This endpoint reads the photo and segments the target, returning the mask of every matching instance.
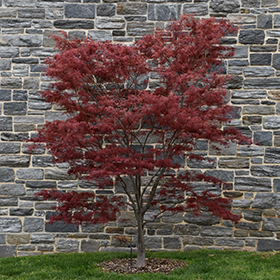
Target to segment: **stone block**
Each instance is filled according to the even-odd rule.
[[[52,162],[53,158],[50,156],[33,156],[32,159],[32,166],[35,167],[53,167],[56,165]]]
[[[7,59],[1,59],[0,62],[0,69],[1,71],[6,70],[11,70],[11,60]]]
[[[257,30],[252,29],[248,30],[240,30],[239,38],[239,42],[242,44],[263,44],[264,42],[265,35],[263,30]]]
[[[205,3],[199,3],[197,4],[184,4],[183,7],[183,13],[188,14],[195,14],[197,16],[203,16],[208,14],[208,5]]]
[[[0,258],[7,257],[16,257],[16,246],[10,246],[4,245],[0,245]]]
[[[31,216],[33,214],[34,210],[35,209],[29,208],[10,208],[10,216]]]
[[[46,223],[45,226],[45,231],[48,232],[78,232],[79,229],[77,225],[75,224],[67,224],[63,222],[55,222],[52,224]]]
[[[239,222],[237,223],[236,223],[235,227],[239,229],[255,230],[259,230],[261,225],[260,223],[248,222]]]
[[[202,226],[201,229],[201,236],[221,237],[231,237],[233,233],[233,232],[232,228],[227,228],[220,226]]]
[[[19,218],[0,218],[0,232],[16,233],[21,232],[22,228],[22,226],[21,222]]]
[[[235,177],[235,190],[242,191],[261,192],[270,192],[271,190],[271,180],[268,178],[248,177]]]
[[[18,167],[29,167],[30,160],[30,156],[24,156],[8,155],[10,156],[3,155],[5,156],[0,156],[0,166]]]
[[[3,89],[4,90],[0,90],[0,101],[11,101],[11,90],[7,90]]]
[[[260,6],[260,4],[261,0],[241,0],[241,5],[242,7],[251,8],[259,8]]]
[[[117,4],[117,14],[122,15],[146,15],[147,11],[147,3],[134,3],[126,2],[122,2]]]
[[[18,143],[0,143],[0,154],[15,154],[20,152],[20,144]]]
[[[4,103],[4,114],[7,115],[26,115],[27,109],[27,103],[25,102],[6,102],[8,103]]]
[[[236,199],[232,201],[232,206],[235,208],[249,208],[252,203],[252,200],[244,199]]]
[[[45,172],[45,179],[56,180],[74,180],[75,178],[75,176],[73,175],[68,175],[68,170],[56,169],[46,169]]]
[[[261,7],[278,7],[278,0],[261,0]]]
[[[266,65],[270,66],[271,64],[272,58],[272,54],[270,53],[252,53],[254,54],[250,54],[250,61],[251,65]]]
[[[206,157],[202,160],[196,160],[192,159],[192,160],[188,158],[187,161],[187,163],[188,167],[193,168],[200,168],[211,169],[216,168],[217,164],[217,159],[213,157]]]
[[[221,157],[218,162],[218,166],[221,168],[238,169],[242,168],[245,169],[249,168],[249,159],[247,158],[229,157]]]
[[[244,70],[244,76],[247,77],[270,77],[275,75],[275,69],[269,66],[264,66],[262,67],[245,67]],[[280,68],[280,65],[279,66]]]
[[[244,241],[239,239],[229,238],[217,238],[215,241],[215,245],[218,246],[222,246],[239,247],[243,247],[244,245]]]
[[[270,13],[269,15],[265,14],[261,14],[257,16],[257,28],[266,29],[272,29],[272,16]]]
[[[21,88],[22,84],[22,82],[21,78],[2,78],[1,81],[1,87],[4,88],[10,88],[12,89]],[[10,105],[5,105],[8,106]]]
[[[242,157],[250,157],[263,156],[264,154],[264,147],[254,146],[239,146],[237,152],[237,156]]]
[[[23,227],[25,232],[39,232],[43,231],[44,227],[44,219],[40,218],[25,218]]]
[[[228,145],[222,145],[218,143],[212,143],[210,144],[209,153],[211,155],[235,155],[236,151],[236,147],[237,147],[236,143],[229,142]]]
[[[199,227],[197,225],[189,224],[191,225],[187,224],[183,225],[184,224],[179,224],[174,226],[174,234],[177,235],[194,235],[194,236],[199,234]]]
[[[27,244],[30,242],[30,235],[26,234],[7,234],[7,243],[12,245],[16,245]]]
[[[26,181],[26,187],[29,188],[55,188],[56,186],[56,182],[52,181]]]
[[[0,198],[0,207],[5,206],[17,206],[18,204],[18,199],[15,197],[4,197]]]
[[[246,210],[244,210],[244,219],[247,220],[255,222],[262,221],[262,210],[258,209],[250,210],[252,209],[248,210],[250,209]]]
[[[9,168],[0,168],[0,182],[13,182],[15,178],[15,174],[13,169]]]
[[[273,138],[272,132],[264,131],[260,131],[262,132],[254,132],[254,141],[257,145],[266,146],[272,146],[272,142]]]
[[[44,9],[40,9],[36,8],[38,9],[18,9],[18,17],[20,18],[24,18],[39,19],[39,18],[41,19],[45,18],[45,11]]]
[[[17,178],[21,179],[30,180],[34,179],[37,180],[42,180],[44,174],[42,169],[31,169],[27,168],[29,169],[18,169],[16,172],[16,174]]]
[[[78,18],[91,19],[95,18],[95,5],[85,4],[65,4],[65,17],[68,18]]]
[[[114,17],[105,17],[97,18],[96,21],[96,27],[100,29],[123,29],[125,26],[125,21],[123,18],[123,17],[116,16]]]
[[[257,243],[257,251],[276,251],[280,250],[280,242],[279,240],[263,239],[259,239]]]
[[[187,213],[184,217],[184,221],[191,224],[202,225],[207,226],[217,224],[220,222],[220,218],[219,218],[215,216],[210,213],[200,213],[198,216],[193,214],[194,213]]]
[[[182,242],[180,237],[163,237],[163,243],[164,249],[175,249],[177,250],[182,248]]]
[[[100,242],[93,240],[82,240],[81,243],[81,250],[84,252],[95,252],[99,250],[100,246]]]
[[[15,47],[10,47],[0,46],[0,57],[3,58],[11,58],[18,57],[19,55],[19,48]]]
[[[112,40],[112,36],[111,31],[99,30],[92,30],[94,31],[89,31],[88,33],[91,38],[96,41],[104,41],[108,40],[110,41]]]
[[[66,239],[58,239],[56,242],[56,250],[59,252],[78,252],[79,248],[79,242],[78,240]]]
[[[161,237],[145,236],[144,235],[144,240],[146,248],[149,249],[158,249],[162,248],[162,239]]]
[[[273,218],[263,218],[263,225],[262,229],[267,231],[271,231],[275,232],[276,231],[280,231],[280,220],[279,218],[275,218],[271,217]]]
[[[154,30],[155,26],[153,22],[128,22],[127,25],[127,35],[130,36],[142,36],[147,34],[151,34]]]
[[[279,196],[277,197],[276,194],[272,193],[257,193],[254,200],[252,207],[253,208],[266,209],[270,209],[275,208],[277,202],[277,198],[279,199]]]
[[[24,78],[23,85],[23,89],[29,89],[27,90],[34,89],[39,89],[39,85],[40,81],[39,78]]]
[[[0,183],[0,195],[11,195],[18,196],[25,195],[25,188],[23,184],[6,184],[2,183],[1,185]],[[0,168],[0,173],[1,173],[1,169]],[[0,174],[0,179],[1,177],[1,175]]]
[[[107,3],[107,4],[105,3],[103,4],[101,4],[97,5],[96,12],[97,16],[114,16],[116,13],[116,5],[114,4]]]
[[[55,235],[53,234],[31,234],[31,243],[34,244],[42,243],[45,244],[54,243],[55,239]]]
[[[94,22],[90,20],[58,20],[54,21],[54,27],[58,29],[93,29],[94,27]]]
[[[215,12],[236,13],[240,11],[240,1],[238,0],[211,0],[210,3],[210,8]]]
[[[267,95],[265,90],[237,90],[233,90],[232,93],[232,99],[262,99],[266,98]]]

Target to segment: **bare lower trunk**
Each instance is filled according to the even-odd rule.
[[[141,267],[145,266],[145,246],[144,239],[143,222],[143,217],[140,213],[137,218],[138,218],[138,231],[137,248],[137,260],[136,265],[137,267]]]

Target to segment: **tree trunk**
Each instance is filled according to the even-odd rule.
[[[145,244],[144,239],[143,222],[143,217],[141,213],[139,213],[137,218],[138,226],[137,251],[137,260],[136,265],[137,267],[141,267],[145,266]]]

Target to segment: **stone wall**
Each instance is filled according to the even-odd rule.
[[[280,55],[279,49],[280,25],[280,6],[277,0],[144,0],[140,1],[96,0],[0,0],[0,58],[1,83],[0,96],[0,257],[32,255],[53,252],[76,252],[114,250],[127,250],[127,244],[122,244],[114,236],[123,235],[128,236],[133,243],[135,239],[135,223],[130,212],[123,212],[122,217],[127,219],[106,225],[76,226],[59,223],[51,225],[45,223],[49,216],[52,203],[40,201],[34,198],[33,194],[42,188],[55,187],[63,190],[74,189],[92,189],[90,184],[79,183],[67,175],[67,165],[62,164],[54,166],[49,155],[42,149],[30,156],[27,151],[27,144],[20,141],[29,138],[44,122],[63,117],[55,107],[45,103],[37,93],[38,89],[46,89],[50,81],[41,70],[45,58],[54,54],[54,42],[48,37],[52,33],[57,34],[59,30],[65,30],[72,38],[90,36],[94,39],[101,40],[107,39],[116,42],[131,42],[141,36],[151,32],[156,27],[163,27],[172,18],[177,19],[181,13],[195,13],[201,17],[215,16],[227,18],[241,26],[237,35],[223,39],[223,43],[237,47],[235,57],[226,62],[228,74],[235,74],[235,80],[228,85],[230,92],[229,103],[235,107],[235,115],[231,125],[239,128],[245,134],[260,144],[249,147],[232,145],[219,154],[207,143],[200,141],[197,146],[197,152],[213,159],[213,163],[205,162],[182,162],[182,166],[199,170],[218,177],[230,183],[231,190],[216,190],[225,196],[234,196],[233,204],[234,212],[242,215],[241,221],[237,225],[206,215],[198,217],[181,213],[171,217],[165,214],[159,221],[148,221],[154,213],[148,213],[145,231],[147,248],[153,250],[190,250],[202,248],[216,248],[238,250],[280,250]],[[203,189],[203,184],[195,187]]]

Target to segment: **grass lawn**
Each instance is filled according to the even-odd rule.
[[[162,280],[167,279],[188,279],[192,280],[205,279],[205,280],[218,279],[227,280],[232,279],[236,280],[240,279],[245,280],[256,279],[265,280],[280,279],[280,252],[276,253],[258,253],[246,252],[203,250],[202,251],[184,252],[165,252],[147,253],[147,257],[152,257],[178,259],[186,261],[189,265],[182,269],[175,270],[170,275],[156,274],[148,274],[118,275],[114,273],[103,273],[100,268],[96,268],[96,264],[103,261],[116,258],[129,258],[129,253],[87,253],[79,254],[75,253],[67,254],[57,254],[27,257],[11,258],[4,258],[0,259],[0,279],[26,279],[31,280],[36,279],[40,280],[45,279],[57,280],[68,279],[108,279],[112,280],[117,279],[158,279]]]

